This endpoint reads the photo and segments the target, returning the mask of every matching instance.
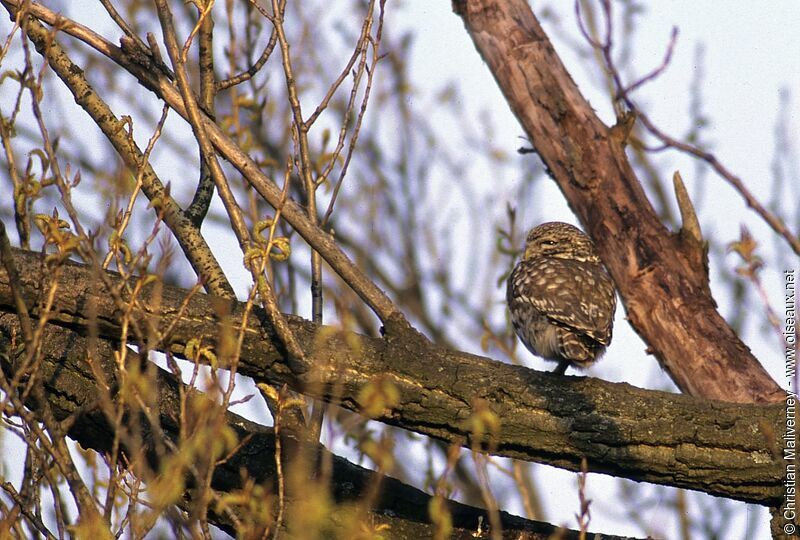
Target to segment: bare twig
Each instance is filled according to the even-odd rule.
[[[181,63],[186,64],[188,57],[188,52],[191,46],[193,39],[202,28],[214,5],[215,0],[206,0],[206,5],[201,9],[199,18],[186,40],[183,47],[182,46],[180,57]]]
[[[239,84],[252,78],[265,64],[271,55],[277,43],[277,31],[273,28],[267,44],[256,62],[244,72],[218,82],[216,90],[220,91]],[[272,16],[253,0],[249,0],[252,5],[268,20],[272,20]],[[280,5],[281,12],[285,10],[286,0],[281,0]]]
[[[0,486],[11,498],[15,504],[15,509],[22,513],[36,529],[41,534],[50,540],[56,540],[57,537],[53,535],[37,515],[33,513],[29,507],[28,501],[24,500],[16,490],[14,486],[9,482],[3,482]],[[60,518],[57,523],[64,523]]]
[[[234,297],[233,291],[216,259],[198,229],[188,220],[149,164],[143,161],[143,155],[110,108],[89,84],[83,73],[72,61],[56,41],[49,38],[46,30],[36,21],[31,20],[26,29],[28,36],[40,47],[50,66],[67,86],[76,98],[77,103],[89,114],[125,162],[131,169],[139,170],[143,163],[142,190],[154,206],[162,210],[165,223],[173,233],[192,267],[201,278],[208,291],[219,296]],[[49,24],[65,24],[70,28],[89,30],[84,27],[77,28],[75,23],[50,12]],[[107,46],[113,47],[120,57],[126,57],[121,49],[105,42]],[[16,8],[4,1],[5,7],[13,12]],[[37,7],[31,5],[29,14],[33,14]]]
[[[330,101],[349,73],[359,56],[364,54],[368,42],[373,21],[373,14],[375,0],[371,0],[366,9],[367,13],[362,24],[361,34],[356,43],[356,46],[350,58],[335,81],[331,84],[322,100],[315,110],[305,122],[305,129],[310,128],[322,113],[327,108]],[[354,88],[357,88],[357,84],[354,84]]]
[[[666,70],[670,63],[675,46],[677,42],[678,32],[678,28],[673,26],[671,33],[670,40],[663,60],[661,64],[648,74],[631,84],[626,88],[618,90],[617,95],[614,99],[619,99],[623,96],[627,95],[637,89],[641,86],[653,80],[661,75]]]
[[[12,252],[10,242],[7,235],[4,223],[0,219],[0,262],[5,269],[9,276],[10,285],[13,295],[14,302],[25,342],[29,347],[33,341],[33,329],[28,309],[26,305],[23,292],[20,288],[20,280],[15,266]]]
[[[581,469],[578,475],[578,490],[580,506],[580,510],[576,517],[580,531],[579,536],[579,540],[586,540],[587,536],[588,528],[591,518],[590,506],[592,501],[586,497],[586,488],[588,473],[588,463],[585,457],[581,460]]]
[[[162,110],[162,115],[153,134],[149,140],[146,148],[142,156],[141,164],[138,168],[135,184],[129,199],[129,202],[123,215],[113,234],[118,242],[122,242],[124,233],[128,225],[133,212],[134,203],[142,186],[144,174],[149,161],[150,155],[158,139],[160,138],[164,124],[167,118],[169,108],[165,105]],[[103,261],[102,268],[107,269],[113,256],[115,250],[113,244],[111,249],[108,253]]]
[[[117,26],[131,39],[133,39],[142,50],[147,50],[147,46],[135,32],[128,23],[118,12],[110,0],[99,0]]]
[[[355,75],[353,87],[346,111],[337,146],[328,166],[321,176],[322,180],[326,180],[342,150],[348,118],[352,111],[361,78],[365,70],[367,74],[367,82],[365,87],[360,110],[351,137],[346,157],[333,191],[329,204],[322,221],[323,226],[327,225],[330,218],[341,187],[348,169],[357,142],[370,94],[376,66],[381,57],[378,53],[382,35],[385,0],[381,0],[377,31],[374,39],[367,37],[372,47],[373,53],[371,65],[366,67],[366,51],[363,52],[361,61]]]
[[[638,106],[630,95],[631,92],[660,75],[668,67],[677,38],[677,30],[673,28],[670,41],[662,64],[652,72],[630,85],[625,85],[622,81],[622,76],[613,58],[613,23],[612,2],[608,0],[601,0],[602,11],[605,19],[605,29],[604,34],[599,41],[591,37],[583,24],[580,12],[580,1],[576,0],[575,6],[581,31],[588,44],[601,51],[604,61],[616,88],[616,99],[621,100],[631,111],[635,111],[643,126],[657,139],[667,148],[672,148],[696,157],[711,166],[714,171],[734,188],[744,200],[747,206],[751,208],[779,235],[784,238],[794,251],[800,256],[800,237],[791,231],[780,217],[766,209],[749,190],[741,179],[725,167],[713,154],[698,147],[670,136],[660,129]]]
[[[740,231],[740,239],[731,243],[728,248],[728,252],[735,252],[743,260],[743,265],[736,268],[736,273],[751,282],[755,288],[764,307],[767,321],[777,336],[783,350],[790,350],[791,346],[783,329],[781,319],[772,307],[768,296],[759,275],[763,263],[761,259],[756,253],[759,244],[752,236],[746,226],[742,225]]]
[[[282,207],[282,214],[286,220],[333,269],[379,317],[385,323],[391,319],[403,326],[409,325],[402,313],[390,298],[370,280],[368,276],[352,262],[336,243],[332,236],[310,221],[305,210],[292,199],[287,199]],[[164,74],[145,69],[129,59],[122,50],[85,26],[70,20],[67,26],[58,27],[61,31],[80,39],[133,74],[146,86],[154,90],[174,109],[185,118],[188,114],[179,92]],[[201,114],[201,119],[211,141],[219,152],[242,174],[259,194],[274,208],[281,207],[282,192],[272,180],[262,173],[256,162],[234,142],[211,118]],[[64,19],[39,3],[31,2],[29,9],[30,14],[50,24]],[[19,0],[1,0],[12,15],[19,8]]]

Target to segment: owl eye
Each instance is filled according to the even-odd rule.
[[[542,244],[544,245],[551,246],[555,246],[556,244],[556,242],[552,240],[542,240]]]

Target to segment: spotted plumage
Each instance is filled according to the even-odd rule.
[[[564,373],[569,365],[584,368],[596,361],[611,342],[613,320],[616,307],[615,289],[589,237],[572,225],[551,221],[535,227],[528,234],[523,255],[509,277],[507,284],[507,300],[515,330],[520,339],[531,352],[545,359],[559,362],[556,372]]]

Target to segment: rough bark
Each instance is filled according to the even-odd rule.
[[[376,381],[389,381],[400,395],[395,405],[376,416],[377,420],[433,437],[470,446],[472,442],[469,420],[476,407],[487,407],[500,419],[501,429],[485,448],[495,454],[579,471],[582,458],[587,457],[590,471],[699,491],[758,504],[775,504],[782,496],[784,467],[781,452],[785,413],[784,407],[725,403],[653,391],[582,377],[561,377],[437,347],[403,325],[387,325],[384,340],[342,332],[332,327],[319,327],[293,316],[288,320],[308,359],[309,365],[289,364],[263,317],[250,317],[237,372],[271,384],[287,384],[290,388],[358,412],[362,407],[363,389]],[[95,326],[102,338],[119,339],[120,315],[116,305],[89,268],[69,262],[55,272],[44,266],[41,256],[15,249],[15,258],[28,306],[36,307],[49,279],[58,279],[58,296],[50,321],[85,333]],[[164,286],[156,296],[152,287],[145,288],[130,305],[130,320],[150,329],[150,347],[181,355],[188,340],[200,338],[212,346],[219,334],[219,315],[227,312],[236,327],[243,305],[198,293],[187,300],[185,290]],[[13,311],[7,274],[0,270],[0,310]],[[117,275],[106,273],[110,285],[126,294]],[[171,332],[157,341],[151,338],[169,327]]]
[[[709,288],[707,261],[703,246],[686,235],[671,233],[661,224],[625,155],[624,137],[613,136],[581,94],[525,0],[456,0],[452,4],[534,147],[573,210],[592,237],[619,290],[625,306],[628,320],[678,387],[689,395],[734,402],[773,402],[783,400],[782,391],[719,313]]]
[[[85,360],[89,351],[101,367],[105,380],[111,388],[117,387],[115,353],[119,346],[105,340],[93,340],[67,328],[47,324],[42,342],[40,373],[51,408],[58,420],[70,419],[69,436],[84,447],[103,453],[110,453],[115,431],[102,411],[95,405],[97,378]],[[388,476],[383,476],[329,453],[319,445],[316,450],[322,459],[332,459],[330,490],[336,504],[361,503],[375,482],[379,482],[382,490],[369,510],[374,524],[388,525],[381,534],[386,539],[433,538],[435,530],[428,516],[429,495]],[[276,475],[274,431],[230,412],[226,415],[228,424],[234,429],[240,441],[247,440],[237,452],[215,469],[211,487],[217,492],[228,492],[242,488],[242,470],[247,471],[248,477],[275,490]],[[180,389],[187,390],[172,374],[154,366],[157,371],[158,404],[160,429],[171,441],[178,441],[181,411]],[[546,523],[527,520],[501,512],[503,538],[547,539],[556,533],[570,539],[579,537],[578,531],[562,529]],[[13,346],[14,336],[20,333],[16,314],[0,314],[0,365],[7,375],[14,375],[13,360],[24,356],[23,348]],[[490,521],[485,510],[450,501],[446,504],[452,516],[454,527],[453,538],[472,538],[480,519],[485,525]],[[235,535],[235,527],[227,514],[213,513],[209,517],[210,522]],[[143,445],[152,449],[152,429],[145,425]],[[153,470],[160,470],[158,456],[152,451],[148,453]],[[192,491],[188,488],[183,495],[184,505],[191,505]],[[623,537],[600,535],[599,538],[618,539]],[[130,419],[125,420],[126,429],[131,429]],[[334,520],[329,526],[335,531],[337,524]],[[283,437],[284,449],[288,441]]]

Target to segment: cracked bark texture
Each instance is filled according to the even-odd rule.
[[[635,480],[703,491],[710,494],[765,505],[773,505],[782,497],[784,465],[780,451],[785,415],[783,406],[725,403],[654,391],[582,377],[565,378],[434,346],[403,324],[385,326],[386,338],[370,338],[311,323],[293,316],[288,320],[307,357],[309,365],[288,363],[275,335],[270,330],[266,319],[257,313],[249,320],[237,371],[260,382],[288,385],[291,389],[359,412],[365,386],[378,379],[390,381],[399,390],[399,402],[375,418],[379,421],[447,441],[469,446],[476,442],[492,454],[552,465],[574,471],[579,470],[582,457],[588,458],[589,470]],[[41,255],[15,250],[15,258],[28,306],[37,306],[41,289],[53,275],[58,277],[58,295],[50,322],[87,334],[93,324],[102,338],[117,340],[120,334],[118,309],[91,270],[85,266],[67,262],[56,273],[44,266]],[[225,311],[236,326],[244,305],[199,293],[191,297],[180,315],[187,291],[169,286],[159,287],[158,295],[150,285],[131,304],[131,319],[158,329],[170,328],[170,334],[149,342],[153,348],[181,355],[188,340],[200,337],[207,344],[214,344],[219,331],[219,315]],[[472,441],[468,421],[479,402],[500,417],[501,429],[493,440]],[[13,311],[8,275],[0,270],[0,310]],[[122,290],[119,275],[106,273],[113,287]]]
[[[86,362],[88,351],[99,361],[105,380],[113,389],[117,384],[114,354],[119,345],[102,339],[93,340],[70,329],[48,324],[43,335],[40,369],[49,403],[57,420],[71,419],[69,436],[84,447],[103,453],[111,451],[114,432],[104,413],[95,405],[97,378]],[[389,525],[382,533],[382,537],[396,539],[434,537],[435,528],[429,521],[428,508],[432,496],[388,476],[383,476],[331,454],[318,444],[316,450],[332,460],[331,493],[336,504],[360,503],[375,482],[381,482],[380,494],[369,510],[375,523]],[[221,493],[243,488],[241,470],[246,470],[250,478],[275,490],[275,436],[272,430],[228,411],[227,422],[235,431],[239,441],[250,439],[226,461],[215,468],[211,486],[215,492]],[[178,441],[181,407],[180,389],[188,390],[170,373],[151,364],[156,371],[160,428],[170,440]],[[549,524],[525,519],[501,512],[503,538],[546,539],[557,533],[566,539],[579,538],[578,531],[560,529]],[[16,314],[0,313],[0,366],[7,375],[13,375],[13,360],[24,357],[23,347],[15,347],[14,339],[20,332]],[[472,538],[480,519],[485,525],[490,520],[485,510],[448,500],[447,506],[452,515],[454,527],[453,538]],[[236,526],[228,515],[211,511],[208,521],[234,535]],[[142,419],[145,425],[143,445],[150,448],[148,455],[153,470],[159,470],[159,458],[152,448],[152,431]],[[299,449],[300,441],[290,435],[282,437],[284,447]],[[191,508],[193,492],[188,488],[183,495],[182,507]],[[336,531],[337,524],[333,515],[329,530]],[[622,537],[598,534],[598,538],[622,539]],[[139,361],[134,352],[131,362]],[[124,424],[130,430],[130,418]]]
[[[452,4],[540,158],[594,242],[621,295],[629,322],[649,347],[665,371],[683,392],[699,397],[736,402],[779,402],[785,398],[781,389],[719,313],[710,291],[705,247],[686,235],[671,233],[662,225],[625,155],[624,143],[599,119],[570,76],[526,0],[455,0]]]

